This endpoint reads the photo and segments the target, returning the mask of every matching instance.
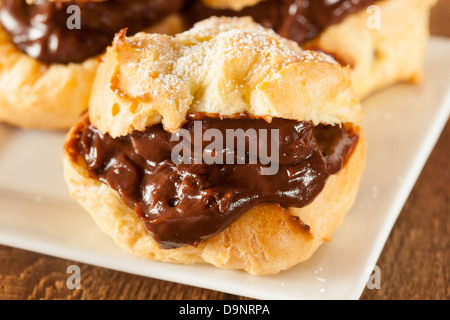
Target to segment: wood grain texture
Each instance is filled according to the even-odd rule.
[[[449,259],[450,244],[448,237],[450,230],[449,216],[450,210],[449,164],[450,154],[450,123],[448,123],[401,213],[393,229],[377,264],[381,270],[381,290],[366,289],[360,299],[366,300],[379,299],[449,299],[450,278]],[[246,298],[209,290],[128,274],[77,262],[60,259],[5,246],[0,246],[0,299],[180,299],[196,300],[209,299],[219,299],[234,300]],[[441,0],[432,13],[432,30],[434,34],[450,36],[450,0]],[[66,271],[70,265],[78,265],[81,269],[81,290],[69,290],[65,284],[69,275]]]

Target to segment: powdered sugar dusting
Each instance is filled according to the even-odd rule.
[[[281,78],[280,71],[292,64],[301,63],[305,64],[328,63],[338,65],[331,57],[319,52],[304,51],[295,43],[281,37],[271,30],[265,29],[250,18],[220,18],[214,17],[198,23],[190,30],[174,36],[140,33],[128,38],[123,34],[117,36],[110,54],[118,60],[111,78],[111,109],[114,104],[127,103],[140,112],[130,114],[129,107],[121,107],[119,113],[105,111],[111,122],[118,122],[116,127],[123,126],[123,122],[130,123],[129,127],[139,129],[153,121],[162,121],[167,128],[178,128],[184,120],[187,112],[208,112],[229,115],[240,112],[251,112],[255,110],[253,94],[260,84],[268,79],[278,82]]]

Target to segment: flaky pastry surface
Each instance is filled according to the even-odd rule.
[[[141,33],[127,38],[124,32],[118,34],[99,65],[89,106],[90,121],[101,131],[115,137],[122,136],[136,130],[141,131],[150,125],[161,122],[167,131],[175,131],[184,123],[187,113],[203,112],[229,116],[242,112],[261,117],[278,117],[296,120],[309,120],[314,123],[339,124],[349,122],[357,124],[361,121],[361,111],[358,100],[352,89],[348,69],[344,69],[330,57],[321,53],[301,50],[298,45],[281,37],[253,22],[252,18],[221,18],[213,17],[197,24],[190,30],[174,36]]]

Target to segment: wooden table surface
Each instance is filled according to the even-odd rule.
[[[379,299],[449,299],[450,273],[449,269],[450,263],[448,255],[450,248],[449,238],[450,232],[449,214],[450,210],[449,164],[450,154],[450,121],[446,126],[438,142],[399,217],[391,233],[377,264],[381,271],[381,289],[377,290],[366,289],[360,299],[364,300]],[[5,246],[0,246],[0,299],[192,299],[196,300],[207,299],[247,299],[238,296],[124,273],[77,262],[52,257]],[[432,34],[450,36],[450,0],[441,0],[432,12]],[[68,275],[66,271],[69,265],[77,265],[81,268],[82,286],[80,290],[69,290],[66,285]]]

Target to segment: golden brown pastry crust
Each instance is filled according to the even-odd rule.
[[[0,122],[6,122],[20,127],[29,128],[61,129],[70,127],[79,117],[82,111],[87,108],[91,87],[95,75],[96,59],[90,59],[81,64],[57,65],[48,65],[40,62],[19,51],[10,40],[9,35],[0,27]]]
[[[10,36],[0,27],[0,121],[24,128],[55,129],[67,129],[77,121],[83,111],[87,109],[92,86],[94,79],[97,65],[96,58],[89,59],[82,63],[60,64],[45,64],[19,51],[11,41]],[[150,32],[157,32],[173,34],[181,31],[183,27],[180,16],[171,15],[145,31]]]
[[[150,125],[162,122],[166,130],[172,132],[181,127],[188,113],[203,112],[229,116],[242,112],[263,117],[278,117],[296,120],[306,120],[315,123],[339,124],[349,122],[359,124],[362,115],[358,100],[352,89],[349,73],[330,57],[321,53],[301,50],[298,45],[279,36],[255,23],[249,18],[221,18],[213,17],[197,24],[190,30],[172,37],[166,35],[141,33],[127,38],[124,32],[118,34],[99,65],[89,106],[90,121],[103,133],[108,133],[113,137],[124,136],[136,130],[141,131]]]
[[[189,264],[196,263],[209,263],[221,268],[232,269],[242,269],[254,275],[266,275],[278,273],[308,259],[324,241],[330,241],[334,231],[341,223],[354,202],[365,163],[365,141],[362,133],[354,152],[343,169],[337,174],[329,178],[324,189],[311,204],[303,208],[292,208],[284,209],[276,204],[262,204],[251,209],[222,232],[200,243],[198,247],[189,246],[168,250],[160,249],[148,234],[134,211],[124,204],[118,193],[107,185],[90,177],[84,161],[81,157],[76,163],[65,151],[64,158],[65,177],[71,194],[91,215],[100,228],[107,234],[123,249],[137,256],[148,259],[169,262]],[[73,132],[67,136],[67,141],[71,140]],[[305,224],[310,227],[305,229]]]

